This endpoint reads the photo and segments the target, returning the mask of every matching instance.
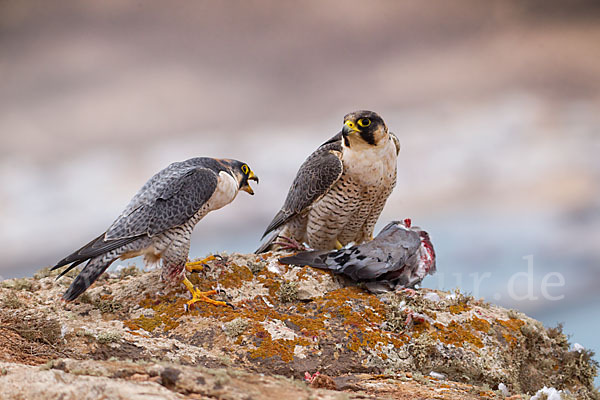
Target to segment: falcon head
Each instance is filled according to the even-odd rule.
[[[376,146],[380,141],[388,136],[388,129],[382,118],[375,112],[364,110],[357,111],[347,114],[344,118],[344,125],[342,131],[345,145],[350,146],[355,143],[365,143],[368,145]]]
[[[250,186],[248,181],[253,180],[258,183],[259,179],[250,168],[247,164],[240,161],[234,160],[228,160],[231,168],[231,174],[239,183],[239,190],[243,190],[252,195],[255,194],[253,190]]]

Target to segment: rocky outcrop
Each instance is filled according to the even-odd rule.
[[[210,289],[218,284],[226,293],[219,295],[233,304],[235,309],[199,303],[186,313],[187,293],[183,287],[166,287],[159,280],[159,271],[143,272],[131,267],[104,276],[75,302],[67,303],[59,300],[74,275],[55,281],[56,274],[43,269],[32,278],[3,281],[0,292],[0,398],[78,398],[85,391],[89,398],[99,398],[101,393],[110,398],[265,398],[407,398],[473,399],[482,398],[526,398],[545,386],[562,390],[563,398],[599,399],[592,383],[597,371],[590,352],[580,349],[571,351],[567,339],[559,327],[547,329],[542,324],[514,310],[507,310],[464,295],[424,289],[374,295],[332,274],[306,267],[296,268],[278,264],[276,254],[259,255],[223,254],[190,279],[202,289]]]

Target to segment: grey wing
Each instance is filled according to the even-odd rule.
[[[420,241],[418,234],[412,231],[403,229],[393,226],[389,228],[386,226],[378,236],[372,241],[335,252],[327,256],[325,262],[331,270],[344,274],[357,281],[375,280],[383,275],[402,268],[419,247]]]
[[[329,270],[330,268],[326,263],[327,257],[329,253],[328,251],[320,251],[308,251],[300,252],[292,256],[283,257],[279,259],[280,263],[291,265],[308,265],[316,268]]]
[[[390,134],[392,141],[393,141],[396,148],[396,154],[398,155],[400,151],[401,147],[400,142],[396,135],[394,133],[390,132],[388,133]]]
[[[339,179],[343,171],[343,165],[341,159],[341,145],[342,135],[338,134],[322,145],[306,159],[300,168],[290,188],[282,209],[276,215],[263,234],[263,238],[270,232],[280,227],[295,216],[300,214],[304,211],[325,194]]]
[[[190,219],[208,200],[215,191],[218,181],[217,174],[210,169],[202,167],[194,167],[179,163],[175,163],[161,171],[150,179],[134,197],[125,210],[109,228],[104,236],[107,241],[138,236],[145,234],[153,236],[170,228],[182,225]]]

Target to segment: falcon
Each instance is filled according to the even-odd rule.
[[[192,294],[192,299],[188,302],[188,306],[200,301],[222,306],[228,303],[213,300],[207,297],[217,291],[201,292],[185,277],[184,269],[190,272],[201,269],[206,259],[199,262],[187,263],[192,231],[197,223],[209,212],[219,209],[233,201],[240,190],[255,194],[249,184],[250,179],[258,182],[258,178],[246,163],[237,160],[200,157],[173,163],[150,178],[131,200],[125,209],[106,231],[89,243],[57,263],[52,270],[69,265],[57,278],[84,262],[88,262],[64,294],[63,299],[70,301],[75,299],[89,287],[115,260],[143,256],[146,265],[162,262],[161,280],[179,282],[182,278],[184,284]]]
[[[411,227],[411,219],[406,219],[402,221],[393,221],[383,228],[376,238],[364,244],[356,245],[336,251],[311,251],[299,253],[293,256],[281,258],[280,262],[285,264],[306,265],[343,275],[355,281],[364,283],[368,290],[374,293],[380,293],[401,288],[413,288],[420,283],[428,273],[432,275],[436,272],[435,252],[428,233],[418,227]]]
[[[306,242],[311,248],[321,250],[339,249],[351,242],[359,244],[372,239],[374,226],[396,182],[397,158],[400,147],[397,137],[391,133],[382,118],[375,112],[362,110],[346,114],[342,131],[323,144],[303,162],[290,188],[283,206],[266,229],[262,237],[269,236],[255,253],[260,253],[272,249],[283,240],[294,246]]]

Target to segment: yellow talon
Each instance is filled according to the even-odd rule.
[[[344,246],[339,242],[341,241],[337,240],[336,241],[335,245],[337,250],[339,250],[343,248]]]
[[[203,270],[205,264],[210,261],[214,260],[217,258],[213,255],[210,256],[205,258],[199,261],[187,262],[185,266],[188,272],[201,271]]]
[[[192,305],[197,302],[203,302],[211,304],[218,306],[232,306],[228,303],[223,301],[219,301],[211,299],[207,296],[219,293],[215,290],[213,290],[202,292],[198,289],[194,287],[192,283],[185,276],[183,282],[187,288],[192,294],[192,299],[186,303],[189,309]]]

